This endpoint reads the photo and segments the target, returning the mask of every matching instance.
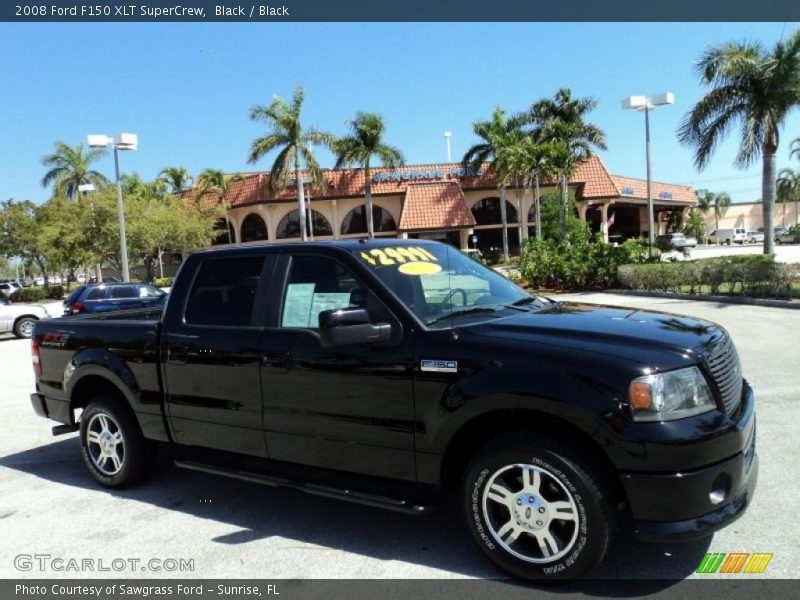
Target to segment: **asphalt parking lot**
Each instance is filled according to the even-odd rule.
[[[105,559],[194,559],[195,572],[121,572],[89,573],[85,576],[321,578],[495,578],[504,576],[479,555],[455,511],[444,509],[425,517],[414,517],[176,469],[163,454],[154,477],[140,488],[112,492],[100,487],[83,469],[76,434],[53,438],[50,433],[52,422],[36,417],[27,400],[34,384],[28,342],[0,334],[0,402],[4,425],[0,440],[0,577],[80,577],[80,573],[18,572],[13,563],[18,554],[48,554],[53,557]],[[708,540],[680,545],[654,545],[619,539],[596,577],[680,579],[691,577],[706,552],[770,552],[775,554],[762,578],[791,578],[800,555],[800,522],[794,514],[800,481],[796,437],[800,413],[796,397],[800,382],[800,362],[796,334],[800,325],[800,311],[794,310],[601,294],[579,294],[563,298],[665,310],[710,319],[727,327],[739,347],[745,375],[758,392],[758,448],[761,464],[760,479],[754,503],[742,519]]]

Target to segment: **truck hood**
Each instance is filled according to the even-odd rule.
[[[691,355],[707,355],[727,333],[721,327],[708,321],[668,313],[610,306],[559,302],[540,310],[516,314],[503,318],[488,321],[469,328],[469,332],[476,335],[502,338],[537,344],[559,345],[619,356],[655,366],[664,366],[658,356],[666,354],[683,357],[683,362]]]

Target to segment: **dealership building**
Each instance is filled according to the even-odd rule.
[[[376,237],[420,238],[444,241],[462,249],[477,248],[485,250],[502,246],[501,212],[497,178],[488,165],[475,169],[457,163],[407,165],[397,169],[375,168],[371,174],[374,226]],[[569,183],[570,196],[574,198],[578,216],[610,242],[647,234],[647,193],[645,180],[611,175],[599,158],[595,157],[579,165]],[[229,233],[225,231],[225,219],[221,220],[218,244],[234,243],[292,241],[300,238],[296,184],[292,181],[287,188],[277,193],[270,191],[270,173],[249,173],[231,183],[226,196]],[[309,238],[322,240],[360,238],[366,234],[366,214],[364,202],[364,171],[360,169],[323,170],[324,189],[305,187],[308,213]],[[535,234],[535,210],[532,190],[516,187],[513,183],[506,189],[506,208],[510,251],[517,253],[524,239]],[[652,190],[658,234],[664,230],[670,212],[687,210],[698,202],[694,191],[691,187],[653,182]],[[541,184],[541,195],[558,192],[554,180]],[[220,203],[220,197],[211,192],[202,197],[203,203]],[[190,198],[196,193],[190,190],[184,194]]]

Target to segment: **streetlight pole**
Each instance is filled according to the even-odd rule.
[[[117,209],[119,226],[120,244],[122,267],[122,273],[123,281],[128,282],[130,279],[126,237],[124,211],[120,174],[118,152],[118,147],[114,143],[114,156],[117,194]]]
[[[655,231],[654,210],[652,192],[651,169],[651,153],[649,113],[654,107],[663,105],[674,104],[674,93],[667,92],[649,97],[643,96],[632,96],[625,99],[621,103],[623,109],[643,111],[645,115],[646,163],[648,227],[648,238],[649,252],[652,257],[655,241]]]
[[[452,161],[451,156],[451,142],[452,132],[450,131],[445,131],[444,136],[446,140],[447,154],[447,160],[449,164]]]
[[[89,146],[95,148],[104,148],[111,144],[114,149],[114,156],[117,196],[117,206],[120,240],[120,249],[122,268],[122,277],[125,282],[130,281],[129,265],[126,238],[125,227],[124,208],[122,194],[118,152],[121,150],[136,150],[138,147],[138,138],[136,134],[126,133],[122,133],[113,138],[103,135],[89,135],[88,140]]]
[[[646,178],[648,218],[648,244],[651,255],[655,241],[654,226],[655,226],[651,179],[651,154],[650,131],[650,123],[649,119],[650,107],[648,102],[645,106],[644,110],[645,118],[646,156]]]

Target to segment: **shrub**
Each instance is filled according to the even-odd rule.
[[[792,298],[792,285],[797,273],[796,266],[775,262],[772,255],[746,255],[744,256],[721,257],[692,261],[654,264],[624,265],[618,269],[619,282],[625,287],[641,291],[684,291],[687,286],[690,293],[702,293],[704,285],[710,294],[719,294],[724,287],[728,293],[752,296],[768,296],[782,298]]]
[[[38,302],[46,299],[46,289],[43,287],[32,287],[28,288],[23,288],[17,291],[14,295],[14,300],[21,302]]]
[[[45,292],[46,298],[51,299],[63,299],[66,294],[66,290],[65,286],[59,285],[52,285],[44,288]]]
[[[165,277],[161,278],[156,278],[154,281],[154,285],[157,287],[171,287],[174,281],[174,277]]]
[[[520,260],[520,271],[523,279],[535,287],[579,288],[594,287],[608,287],[617,283],[619,267],[627,263],[649,260],[646,241],[637,239],[628,240],[624,244],[616,246],[594,239],[585,223],[570,223],[566,242],[560,243],[551,239],[539,239],[531,238],[527,241]]]

